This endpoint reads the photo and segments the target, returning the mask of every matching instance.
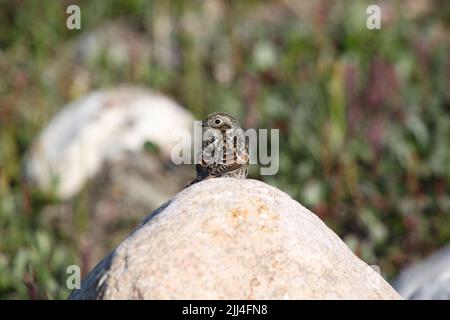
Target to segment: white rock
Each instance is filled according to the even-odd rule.
[[[219,178],[198,183],[183,191],[145,219],[143,223],[123,242],[91,271],[81,284],[81,289],[72,292],[70,299],[400,299],[399,295],[370,267],[353,254],[339,237],[335,234],[314,214],[279,190],[256,180],[238,180],[230,178]]]
[[[63,199],[72,197],[79,191],[88,179],[98,173],[105,160],[119,159],[126,151],[139,151],[147,140],[158,146],[163,156],[169,157],[171,149],[175,143],[171,138],[174,130],[178,128],[190,130],[193,124],[193,118],[191,114],[172,100],[159,94],[141,88],[125,87],[120,87],[107,90],[96,91],[77,101],[70,104],[55,116],[39,136],[35,142],[27,160],[26,167],[27,175],[42,189],[46,191],[54,191],[56,195]]]
[[[398,278],[394,282],[394,286],[401,296],[406,299],[424,300],[431,299],[450,300],[450,245],[448,245],[439,250],[426,259],[411,266],[402,272]]]

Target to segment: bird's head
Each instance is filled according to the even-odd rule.
[[[234,128],[239,128],[240,126],[237,120],[230,115],[226,113],[222,112],[216,112],[209,115],[208,116],[203,122],[202,120],[202,126],[204,127],[208,127],[216,129],[223,131]]]

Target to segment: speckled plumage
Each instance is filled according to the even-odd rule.
[[[245,141],[243,130],[237,120],[227,113],[217,112],[209,115],[206,119],[202,121],[202,127],[207,132],[202,141],[202,151],[199,156],[199,162],[196,166],[197,177],[189,185],[207,179],[221,177],[232,177],[240,179],[246,179],[247,175],[249,159],[248,147]]]

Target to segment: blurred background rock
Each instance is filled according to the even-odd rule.
[[[404,268],[448,243],[450,239],[450,93],[449,89],[450,67],[450,7],[448,1],[381,1],[382,30],[367,30],[366,23],[368,1],[180,1],[107,0],[103,1],[57,1],[15,0],[0,2],[0,237],[0,298],[67,298],[65,267],[72,264],[80,265],[85,273],[134,228],[140,220],[184,186],[195,175],[190,167],[175,168],[161,149],[161,143],[143,135],[137,149],[125,150],[118,159],[105,158],[98,170],[72,196],[64,198],[31,184],[26,164],[42,131],[68,104],[85,99],[106,87],[115,92],[126,84],[160,93],[181,105],[179,114],[200,118],[213,111],[226,111],[241,119],[246,127],[280,129],[280,172],[275,176],[261,176],[255,165],[249,175],[280,188],[313,211],[333,229],[357,255],[369,264],[379,265],[383,276],[391,281]],[[81,9],[81,30],[67,30],[66,25],[66,6],[77,3]],[[129,104],[119,103],[125,111]]]
[[[398,276],[394,282],[394,286],[401,296],[407,299],[414,299],[419,300],[424,299],[428,300],[429,299],[450,300],[450,245],[447,245],[422,261],[418,262],[407,268]]]

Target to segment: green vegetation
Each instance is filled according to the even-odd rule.
[[[327,1],[318,2],[317,7],[302,1],[180,1],[107,0],[103,1],[78,1],[82,15],[82,29],[71,31],[65,27],[67,1],[49,1],[0,1],[0,220],[0,298],[67,298],[65,267],[71,264],[83,264],[79,238],[87,224],[82,195],[74,201],[81,220],[70,233],[47,223],[42,214],[42,209],[57,202],[27,185],[22,169],[25,152],[36,135],[61,106],[93,89],[124,83],[137,84],[156,89],[172,97],[200,118],[212,111],[227,111],[240,118],[247,127],[280,128],[280,170],[277,176],[257,176],[259,170],[252,170],[251,175],[283,190],[316,213],[366,262],[379,265],[385,277],[392,278],[404,266],[426,255],[450,241],[450,58],[449,25],[450,9],[447,1],[429,1],[428,6],[415,8],[415,1],[385,5],[381,30],[367,30],[366,25],[366,4],[357,0],[332,5]],[[140,54],[139,48],[133,59],[117,61],[111,53],[106,51],[89,58],[73,59],[77,39],[106,24],[117,23],[130,29],[148,44],[159,42],[151,47],[149,55]],[[161,53],[160,46],[169,48],[170,53]]]

